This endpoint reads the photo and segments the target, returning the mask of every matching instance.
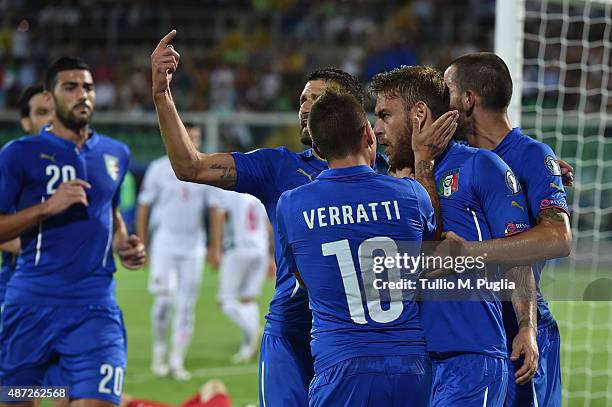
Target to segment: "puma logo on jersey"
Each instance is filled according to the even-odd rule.
[[[519,204],[519,203],[514,200],[513,200],[511,204],[512,204],[513,207],[516,207],[522,210],[523,211],[524,211],[524,207]]]
[[[554,183],[550,183],[550,186],[562,192],[564,192],[562,188],[556,184]]]
[[[42,159],[47,159],[53,162],[54,163],[56,162],[55,155],[56,154],[51,155],[43,153],[41,153],[39,157]]]
[[[312,178],[314,174],[315,176],[315,172],[314,172],[311,174],[309,174],[304,170],[302,168],[298,168],[297,171],[299,173],[307,177],[311,183],[313,179]]]

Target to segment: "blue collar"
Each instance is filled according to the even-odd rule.
[[[327,169],[321,172],[317,178],[318,179],[343,178],[347,177],[365,174],[375,174],[375,171],[370,167],[366,165],[359,165],[357,166],[341,168],[337,168]]]
[[[511,130],[502,140],[495,149],[491,150],[498,155],[505,150],[515,142],[521,135],[521,128],[517,127]]]
[[[312,148],[309,149],[305,150],[299,154],[304,160],[308,162],[311,166],[319,171],[322,171],[328,169],[327,162],[316,157],[313,152]]]
[[[446,148],[443,153],[438,156],[435,160],[434,166],[438,166],[445,159],[448,154],[457,144],[454,140],[451,140],[448,144]]]
[[[64,139],[58,136],[52,132],[53,128],[51,124],[43,127],[40,132],[40,136],[45,138],[55,143],[63,146],[67,148],[77,148],[78,152],[78,146],[73,142],[69,140]],[[98,142],[100,138],[99,134],[94,130],[92,129],[89,137],[82,146],[81,151],[88,151],[92,149]]]

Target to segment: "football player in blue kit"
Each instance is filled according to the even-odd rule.
[[[113,246],[117,250],[125,268],[138,269],[144,264],[146,252],[138,237],[128,235],[118,210],[120,185],[128,167],[130,153],[126,145],[94,132],[89,126],[95,103],[94,83],[89,67],[79,59],[63,56],[48,68],[44,85],[54,99],[55,111],[50,125],[43,128],[38,136],[21,138],[6,145],[0,154],[0,242],[20,237],[22,251],[18,258],[15,271],[7,286],[0,333],[0,383],[4,386],[37,386],[43,384],[45,376],[51,367],[57,368],[64,385],[69,387],[69,397],[75,406],[110,406],[119,404],[126,363],[126,337],[121,311],[115,303]]]
[[[507,386],[506,341],[503,325],[501,303],[497,295],[489,288],[466,293],[425,292],[425,300],[421,302],[421,318],[427,341],[427,347],[432,360],[432,406],[503,406]],[[470,240],[484,240],[507,236],[528,229],[528,221],[524,196],[514,181],[514,175],[507,165],[494,153],[461,145],[452,141],[435,161],[435,180],[438,189],[444,232],[453,231]],[[433,164],[420,161],[415,163],[412,145],[412,134],[428,126],[449,107],[449,95],[441,74],[430,67],[401,67],[375,76],[371,85],[372,93],[377,97],[375,113],[377,119],[374,130],[381,144],[385,145],[391,167],[399,171],[407,167]],[[535,322],[535,288],[530,267],[514,267],[506,272],[506,277],[517,285],[512,296],[521,325],[531,327]],[[516,344],[517,352],[525,354],[525,364],[521,368],[521,382],[528,381],[537,365],[537,351],[533,329],[525,329]],[[466,273],[448,278],[457,285],[459,280],[472,279],[475,287],[482,274]]]
[[[41,84],[35,84],[24,88],[20,95],[18,103],[20,112],[20,124],[25,134],[38,134],[42,126],[50,122],[53,115],[53,102],[49,95],[44,93],[44,86]],[[2,250],[2,262],[0,270],[0,304],[4,303],[4,296],[7,283],[13,273],[17,254],[20,252],[20,246],[19,239],[16,238],[8,242],[0,244],[0,250]]]
[[[311,148],[297,154],[283,147],[258,149],[249,153],[222,153],[206,154],[197,151],[192,144],[177,111],[170,88],[173,73],[178,67],[180,56],[170,43],[177,32],[172,29],[160,42],[151,55],[152,69],[152,92],[162,136],[175,173],[179,179],[212,185],[254,195],[264,204],[271,223],[276,231],[276,208],[278,200],[283,192],[311,182],[327,167],[327,163],[316,155]],[[297,280],[288,270],[286,262],[279,250],[278,234],[275,232],[275,257],[277,268],[275,292],[270,305],[261,345],[259,373],[259,387],[260,405],[269,407],[282,406],[308,406],[308,387],[313,375],[313,363],[310,348],[310,332],[312,324],[312,315],[308,307],[307,293],[301,289]],[[300,98],[299,117],[302,143],[310,147],[311,141],[306,124],[312,103],[330,86],[351,94],[361,102],[364,97],[363,90],[359,82],[346,72],[331,68],[323,68],[310,74]],[[377,155],[376,166],[378,171],[386,172],[386,161]],[[440,132],[451,126],[447,124]]]
[[[312,340],[315,374],[309,390],[310,406],[426,406],[429,400],[431,381],[431,368],[419,319],[418,305],[414,298],[415,289],[382,288],[384,277],[378,277],[373,268],[374,252],[382,250],[388,258],[400,253],[399,243],[414,243],[406,250],[410,256],[419,256],[421,240],[431,239],[435,232],[434,210],[426,190],[418,181],[409,178],[400,179],[378,174],[372,168],[376,155],[376,139],[362,107],[351,95],[327,91],[313,105],[307,122],[316,155],[326,158],[330,168],[320,173],[313,182],[284,193],[277,205],[277,223],[282,253],[290,271],[297,274],[307,288],[313,316]],[[387,283],[402,283],[402,273],[397,266],[387,270]]]
[[[510,73],[503,60],[493,53],[477,53],[463,56],[453,61],[445,73],[445,80],[450,92],[451,107],[458,109],[461,115],[458,133],[467,138],[470,145],[490,150],[504,160],[516,175],[518,186],[523,190],[527,201],[524,207],[531,228],[528,232],[506,239],[475,243],[465,242],[462,252],[468,256],[486,252],[489,260],[498,263],[514,263],[531,264],[538,283],[546,260],[568,256],[571,250],[572,235],[569,220],[569,212],[562,180],[562,173],[554,153],[549,146],[522,133],[521,128],[512,128],[506,111],[511,99],[513,85]],[[542,406],[553,407],[561,405],[560,339],[558,326],[549,309],[548,305],[538,288],[537,295],[537,341],[540,354],[540,362],[534,378],[528,385],[516,386],[514,376],[520,362],[513,356],[509,362],[509,389],[505,406]],[[504,302],[504,323],[509,344],[520,329],[513,307]],[[460,241],[467,237],[459,233],[452,233],[449,238]]]

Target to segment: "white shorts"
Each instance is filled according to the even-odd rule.
[[[194,254],[185,255],[173,253],[159,249],[153,251],[153,247],[150,254],[150,266],[148,286],[149,292],[154,295],[174,295],[177,293],[184,293],[199,292],[203,272],[205,253],[205,249]]]
[[[268,263],[268,253],[264,251],[253,249],[231,249],[226,251],[222,259],[220,270],[220,278],[218,296],[219,301],[231,299],[238,299],[236,300],[255,298],[258,296],[267,271]]]

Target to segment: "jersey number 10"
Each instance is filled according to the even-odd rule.
[[[382,250],[385,257],[395,257],[399,250],[395,241],[387,237],[375,237],[363,241],[358,248],[359,269],[362,279],[365,297],[370,318],[374,321],[380,323],[389,323],[399,318],[404,308],[403,299],[403,294],[401,290],[390,290],[390,300],[388,309],[383,310],[381,300],[381,292],[374,287],[375,274],[373,270],[373,254],[375,250]],[[361,289],[348,239],[336,241],[322,244],[322,255],[327,256],[335,256],[338,262],[351,319],[358,324],[366,324],[365,311],[362,299]],[[387,268],[389,282],[400,282],[401,276],[399,268]]]

